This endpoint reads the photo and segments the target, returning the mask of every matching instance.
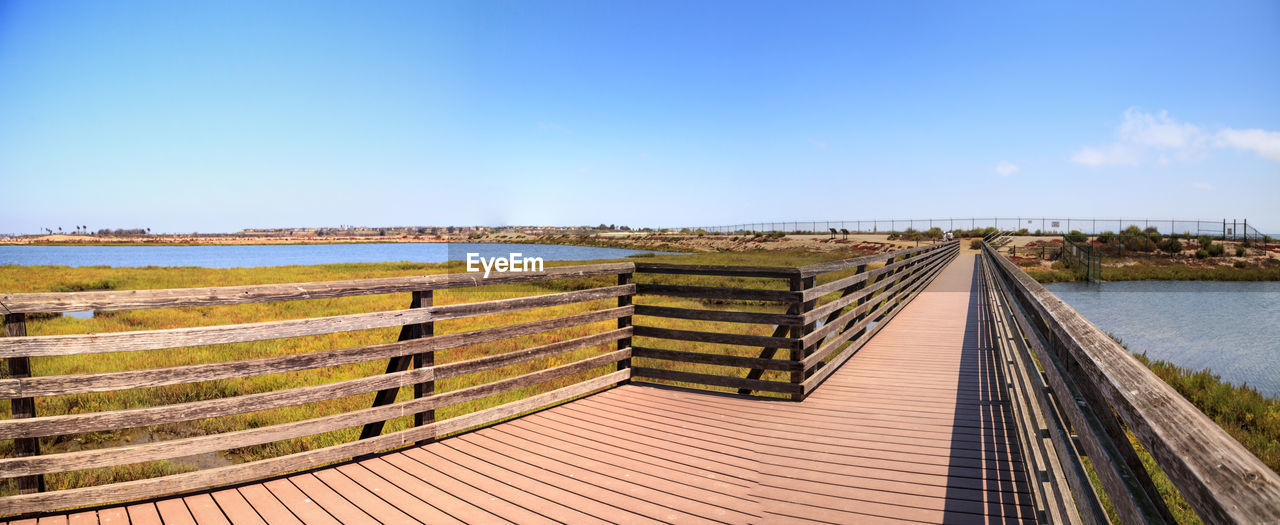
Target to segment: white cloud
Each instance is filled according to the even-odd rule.
[[[1140,112],[1137,108],[1128,108],[1124,114],[1124,121],[1117,130],[1117,135],[1121,142],[1141,145],[1157,149],[1187,149],[1201,147],[1207,138],[1205,132],[1197,126],[1187,123],[1180,123],[1170,118],[1166,110],[1154,115]]]
[[[996,172],[1002,176],[1011,176],[1021,171],[1019,167],[1007,161],[1000,161],[996,167]]]
[[[1274,132],[1258,129],[1236,130],[1229,127],[1218,132],[1214,143],[1220,147],[1230,147],[1250,151],[1264,158],[1280,162],[1280,132]]]
[[[1148,163],[1167,164],[1203,159],[1210,148],[1233,148],[1252,152],[1264,158],[1280,162],[1280,133],[1258,129],[1240,130],[1224,128],[1215,133],[1210,133],[1200,126],[1175,120],[1165,110],[1155,114],[1141,112],[1136,108],[1128,108],[1123,115],[1123,121],[1115,130],[1116,141],[1106,146],[1086,146],[1073,153],[1070,158],[1073,162],[1092,167],[1108,165],[1136,165]]]
[[[1212,190],[1215,188],[1211,184],[1203,182],[1197,182],[1192,184],[1192,188],[1193,187],[1200,190]]]
[[[1085,147],[1073,154],[1071,160],[1077,163],[1093,167],[1104,165],[1135,165],[1139,163],[1138,155],[1130,148],[1120,144],[1116,144],[1103,148]]]

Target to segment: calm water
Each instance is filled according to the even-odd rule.
[[[1121,339],[1132,351],[1194,369],[1208,368],[1228,381],[1239,384],[1247,383],[1267,395],[1280,397],[1280,282],[1171,282],[1138,281],[1134,282],[1080,283],[1057,283],[1046,286],[1101,329]]]
[[[217,246],[0,246],[0,264],[133,267],[154,266],[192,266],[218,268],[407,261],[411,262],[436,263],[452,260],[465,260],[467,252],[475,252],[486,258],[502,256],[517,252],[526,257],[540,257],[546,260],[586,260],[619,258],[646,252],[623,249],[556,245],[445,243],[381,243],[377,244],[340,244]]]

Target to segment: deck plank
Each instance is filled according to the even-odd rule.
[[[229,489],[214,492],[210,495],[230,522],[237,525],[246,524],[256,525],[260,524],[265,525],[266,523],[243,496],[237,490]]]
[[[262,484],[251,484],[235,489],[245,499],[257,514],[270,524],[301,525],[301,521],[275,496]]]
[[[155,503],[148,502],[129,506],[126,509],[131,524],[142,525],[162,525],[163,521]]]
[[[213,497],[207,493],[203,493],[184,498],[184,500],[192,516],[198,525],[230,525],[230,521],[226,517],[223,511]]]

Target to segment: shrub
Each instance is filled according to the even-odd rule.
[[[1201,248],[1207,248],[1212,243],[1212,239],[1206,235],[1202,235],[1197,238],[1198,243]]]
[[[785,236],[785,233],[784,233],[780,231],[773,231],[768,234],[768,237],[774,239],[781,238]]]
[[[1025,236],[1029,235],[1029,230],[1026,228],[1021,228],[1015,232],[1015,235],[1021,236]]]
[[[1222,256],[1225,252],[1225,248],[1223,244],[1218,243],[1216,244],[1210,244],[1207,249],[1208,255],[1215,257]]]
[[[1158,244],[1159,249],[1165,252],[1173,254],[1180,253],[1183,248],[1182,243],[1175,238],[1171,237],[1161,240]]]
[[[972,239],[970,242],[970,248],[974,250],[980,250],[982,247],[982,239]]]
[[[1240,268],[1242,269],[1247,267],[1247,262],[1238,260],[1233,263],[1234,268]]]
[[[1097,236],[1097,241],[1106,244],[1110,244],[1114,239],[1115,234],[1110,231],[1105,231]]]
[[[1205,249],[1201,248],[1196,250],[1195,255],[1196,259],[1203,259],[1209,256],[1208,252]]]
[[[1235,252],[1236,257],[1241,257],[1245,256],[1246,250],[1244,246],[1237,246]]]
[[[1127,250],[1139,252],[1150,252],[1156,250],[1156,243],[1149,238],[1144,236],[1137,236],[1133,237],[1125,237],[1123,244]]]
[[[1072,230],[1069,234],[1065,236],[1067,239],[1078,243],[1086,241],[1088,237],[1078,230]]]

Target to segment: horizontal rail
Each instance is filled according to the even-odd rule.
[[[637,347],[633,347],[633,357],[646,358],[691,363],[765,369],[784,371],[793,371],[802,368],[798,362],[786,360],[754,358],[729,355]]]
[[[803,299],[807,301],[817,299],[821,297],[844,289],[856,284],[906,265],[914,264],[922,260],[932,259],[945,254],[945,250],[938,250],[934,249],[916,253],[902,260],[893,262],[872,270],[862,272],[808,289],[803,291]]]
[[[1280,477],[1183,397],[1133,357],[1124,348],[1015,265],[985,245],[983,254],[1009,286],[1017,303],[1030,315],[1026,328],[1054,345],[1048,356],[1072,361],[1073,365],[1066,367],[1073,381],[1084,389],[1086,397],[1097,396],[1084,406],[1106,404],[1138,440],[1205,522],[1262,523],[1280,521]],[[1141,522],[1152,518],[1138,509],[1116,506],[1126,521]],[[1118,492],[1123,482],[1104,483],[1113,502],[1128,502],[1128,495]],[[1055,395],[1062,399],[1080,399],[1060,382],[1054,385]],[[1095,466],[1106,458],[1090,454]]]
[[[329,432],[426,411],[509,391],[614,363],[631,356],[630,349],[625,349],[524,375],[447,393],[429,396],[408,401],[299,421],[245,430],[96,450],[87,450],[40,456],[0,458],[0,478],[4,478],[98,468],[181,457],[257,445]]]
[[[799,275],[800,269],[792,267],[738,266],[718,265],[689,265],[658,263],[635,263],[635,273],[696,275],[777,278],[789,278]]]
[[[788,326],[800,326],[805,324],[804,319],[797,315],[731,311],[692,309],[643,305],[636,305],[636,316],[646,316],[720,322],[779,325]]]
[[[634,329],[634,335],[640,337],[650,337],[664,339],[747,346],[762,346],[778,348],[796,349],[800,348],[801,341],[793,338],[762,336],[754,335],[670,329],[638,325]]]
[[[92,353],[136,351],[246,342],[400,326],[502,312],[575,303],[634,294],[635,285],[631,284],[553,294],[473,303],[326,317],[218,326],[93,334],[0,338],[0,358],[70,355]]]
[[[610,387],[630,377],[630,369],[624,369],[549,392],[465,415],[366,439],[269,459],[169,476],[98,486],[12,496],[0,499],[0,515],[11,515],[131,500],[161,494],[182,493],[255,480],[286,472],[290,472],[400,447],[441,436],[486,425]]]
[[[752,289],[740,288],[678,285],[650,284],[638,284],[637,293],[677,297],[731,300],[749,300],[779,302],[801,302],[802,298],[801,292],[781,290]]]
[[[533,282],[560,279],[612,275],[634,272],[634,263],[611,263],[550,268],[542,272],[495,273],[487,277],[477,273],[457,273],[420,276],[321,282],[178,289],[113,291],[26,293],[0,295],[0,307],[6,313],[67,312],[94,310],[99,311],[223,305],[330,298]]]
[[[354,395],[431,380],[420,369],[335,383],[171,405],[113,411],[38,417],[23,419],[0,420],[0,439],[47,436],[138,427],[195,420],[284,407]],[[549,330],[615,319],[631,314],[631,307],[620,307],[565,317],[413,340],[416,344],[403,347],[413,353],[444,349],[532,334]]]
[[[885,253],[808,265],[798,268],[801,277],[808,277],[844,270],[906,255],[910,255],[923,251],[931,250],[950,243],[938,243]],[[958,245],[959,241],[949,241]]]
[[[416,339],[383,344],[265,358],[174,367],[79,375],[49,376],[0,380],[0,399],[55,396],[109,391],[136,388],[144,388],[299,371],[386,359],[419,353],[433,346],[428,340]],[[630,329],[619,329],[509,353],[490,356],[482,359],[509,359],[511,355],[567,344],[581,344],[583,348],[614,341],[630,336]]]
[[[837,311],[841,310],[854,303],[885,287],[894,281],[882,279],[871,285],[817,307],[801,316],[807,324],[824,318]],[[899,270],[920,264],[929,264],[943,258],[947,258],[950,254],[946,252],[939,252],[936,254],[898,262],[857,275],[868,275],[867,279],[862,279],[849,284],[851,286],[860,282],[867,282],[868,279],[884,275],[894,270]]]
[[[749,379],[743,378],[651,368],[632,366],[633,378],[646,378],[699,384],[713,386],[736,388],[744,388],[753,390],[792,394],[800,393],[802,387],[795,384],[773,381]]]

